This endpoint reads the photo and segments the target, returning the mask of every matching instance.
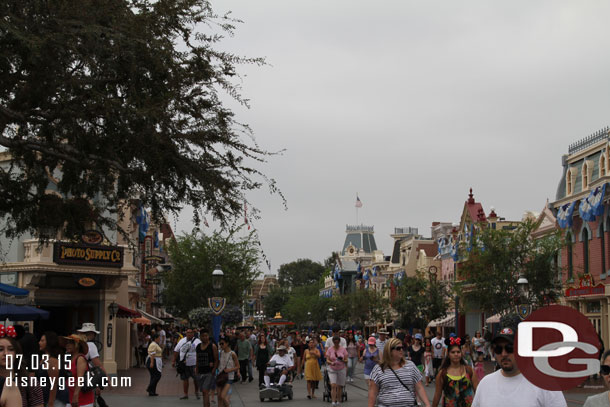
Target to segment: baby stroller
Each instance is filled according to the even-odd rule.
[[[332,401],[331,392],[331,385],[329,376],[328,371],[328,367],[325,367],[324,370],[323,378],[324,384],[323,401],[331,402]],[[348,400],[346,388],[348,386],[343,386],[342,396],[342,400],[340,401],[344,402]]]

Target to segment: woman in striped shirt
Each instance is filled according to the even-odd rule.
[[[369,389],[368,406],[373,407],[377,404],[378,407],[408,407],[417,406],[417,401],[416,394],[422,402],[424,407],[431,407],[422,382],[422,375],[416,366],[410,361],[406,361],[404,357],[404,345],[398,338],[390,338],[385,344],[381,363],[373,368],[370,376],[371,380]]]

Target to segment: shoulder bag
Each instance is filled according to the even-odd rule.
[[[229,361],[233,359],[232,358],[233,351],[230,351],[229,356],[225,365],[225,369],[224,367],[217,376],[216,379],[216,387],[222,389],[228,381],[229,379],[228,373],[224,370],[228,367]]]
[[[416,395],[414,389],[412,389],[409,387],[403,382],[402,381],[394,370],[389,366],[387,367],[393,372],[395,376],[401,384],[407,391],[411,393],[416,403],[417,403],[417,400]]]

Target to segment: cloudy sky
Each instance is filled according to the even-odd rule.
[[[219,0],[212,3],[219,14],[230,10],[242,21],[233,37],[223,42],[223,47],[241,55],[266,57],[268,67],[241,67],[244,95],[251,100],[251,110],[237,108],[238,118],[251,126],[260,145],[270,151],[286,149],[284,155],[272,158],[262,170],[277,181],[287,200],[288,210],[284,210],[281,199],[262,190],[249,198],[261,211],[262,219],[256,222],[263,248],[275,271],[280,265],[302,257],[320,261],[343,246],[346,224],[356,224],[355,200],[357,192],[363,203],[358,220],[374,227],[377,244],[387,255],[391,252],[393,227],[413,226],[428,237],[432,221],[458,222],[470,186],[488,214],[490,206],[507,219],[520,219],[525,210],[540,211],[548,198],[553,202],[561,173],[561,155],[567,153],[568,145],[610,124],[610,2],[597,1],[463,1],[259,0]],[[191,230],[187,213],[178,220],[177,230]]]

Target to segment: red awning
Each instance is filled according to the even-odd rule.
[[[118,305],[119,308],[117,312],[116,317],[123,318],[135,318],[143,316],[138,312],[134,310],[128,308],[121,305]]]

